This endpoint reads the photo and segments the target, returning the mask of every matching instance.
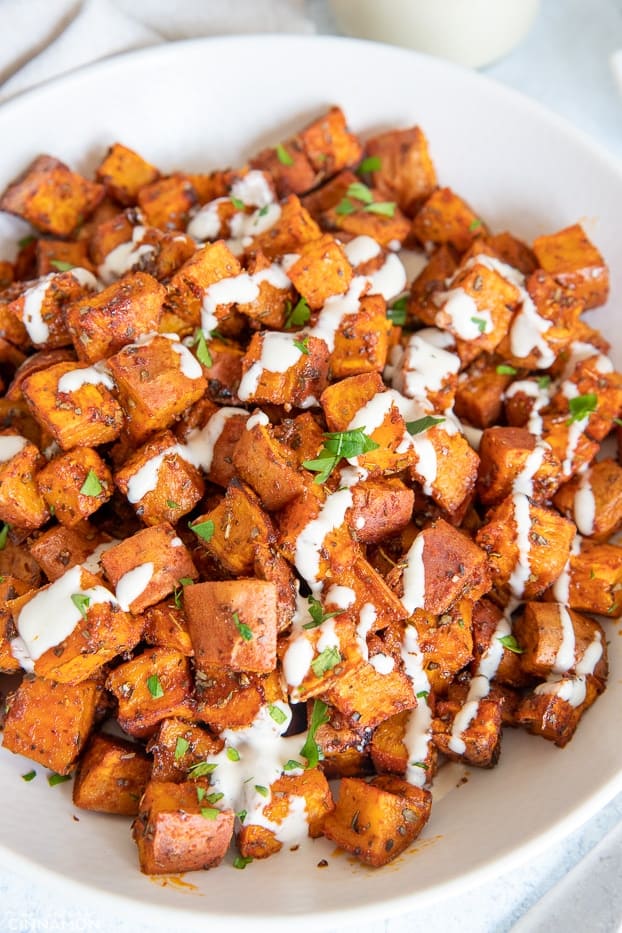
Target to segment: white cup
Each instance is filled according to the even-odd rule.
[[[512,50],[527,34],[538,12],[539,0],[328,0],[341,31],[350,35],[403,46],[449,59],[465,66],[480,67],[501,58]]]

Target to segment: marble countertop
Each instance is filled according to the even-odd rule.
[[[498,877],[459,896],[402,917],[357,926],[358,933],[406,933],[417,929],[432,933],[484,933],[491,930],[500,933],[514,929],[519,933],[564,933],[572,926],[599,933],[619,930],[622,925],[622,893],[618,882],[622,872],[622,793],[580,828],[515,871]],[[622,0],[543,0],[540,16],[528,38],[506,59],[485,69],[486,74],[529,95],[560,114],[612,152],[622,158],[622,101],[609,63],[613,53],[622,47]],[[58,884],[53,887],[4,871],[0,875],[0,933],[7,931],[100,931],[124,933],[156,933],[165,927],[143,924],[106,910],[98,902],[67,900]],[[305,11],[320,33],[338,32],[323,0],[306,0]]]

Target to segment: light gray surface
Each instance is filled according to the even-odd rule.
[[[620,928],[622,916],[619,889],[622,837],[622,794],[585,825],[516,872],[502,876],[459,897],[407,916],[367,925],[357,924],[358,933],[407,933],[420,930],[430,933],[505,933],[521,920],[516,933],[560,933],[574,926],[595,933],[609,933]],[[622,0],[543,0],[542,13],[532,33],[507,59],[486,69],[487,74],[532,96],[559,113],[618,155],[622,157],[622,105],[608,64],[611,53],[622,46]],[[59,891],[8,873],[0,874],[0,933],[11,931],[117,931],[121,933],[153,933],[162,928],[125,921],[121,915],[104,912],[98,904],[68,902]],[[307,0],[306,10],[320,32],[337,31],[323,0]],[[533,776],[536,794],[538,776]]]

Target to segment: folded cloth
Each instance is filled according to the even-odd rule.
[[[169,0],[0,0],[0,101],[50,78],[118,52],[157,44],[165,40],[238,33],[273,32],[312,32],[314,27],[304,14],[304,0],[178,0],[172,5]]]

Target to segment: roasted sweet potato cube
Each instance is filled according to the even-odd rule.
[[[562,571],[568,559],[575,530],[575,525],[551,509],[534,504],[523,493],[516,493],[503,500],[487,514],[486,519],[476,536],[476,543],[488,554],[488,562],[493,581],[497,587],[508,587],[514,596],[519,598],[534,599],[556,580]]]
[[[335,810],[324,819],[324,835],[365,863],[377,868],[385,864],[403,852],[421,832],[429,816],[431,805],[431,796],[429,792],[402,781],[388,785],[389,789],[383,789],[381,777],[369,784],[358,778],[345,778],[341,780],[339,796]]]
[[[486,554],[464,531],[454,528],[442,519],[438,519],[420,532],[404,558],[404,570],[397,587],[403,591],[402,602],[410,615],[419,607],[435,615],[442,615],[459,599],[467,598],[475,601],[488,591],[491,583]],[[400,579],[400,567],[396,577]]]
[[[273,259],[288,253],[296,252],[306,243],[320,237],[322,233],[321,229],[301,203],[296,194],[291,194],[282,204],[279,219],[266,231],[256,236],[247,248],[248,252],[262,251],[268,258]]]
[[[42,155],[33,161],[21,176],[10,184],[0,198],[0,209],[21,217],[43,232],[62,237],[68,237],[83,220],[90,215],[102,199],[105,192],[103,186],[89,181],[71,170],[62,162],[49,155]]]
[[[505,615],[494,602],[485,598],[480,600],[473,606],[472,621],[473,661],[471,665],[471,674],[476,674],[481,659],[488,651],[495,638],[500,638],[499,632],[506,630],[508,634],[513,634],[517,642],[517,649],[513,650],[504,644],[502,654],[494,676],[495,684],[500,684],[511,687],[523,687],[531,683],[531,677],[525,671],[522,664],[522,644],[516,622],[512,621],[511,629],[503,627],[499,630],[499,624]]]
[[[352,276],[352,268],[341,245],[331,235],[325,234],[315,240],[302,245],[299,258],[288,268],[287,275],[311,309],[321,309],[329,297],[345,293],[348,289]]]
[[[483,429],[493,426],[500,420],[504,405],[504,392],[512,380],[512,374],[498,369],[504,366],[495,358],[483,353],[465,370],[464,377],[460,379],[456,390],[455,409],[457,416],[477,428]]]
[[[341,776],[359,776],[370,772],[370,766],[368,750],[371,730],[358,728],[332,706],[326,706],[325,715],[315,731],[315,740],[320,752],[320,766],[324,774],[329,778]],[[312,722],[316,700],[312,700],[307,703],[307,724]]]
[[[42,588],[19,597],[10,603],[16,629],[25,641],[24,650],[31,670],[33,660],[35,674],[61,683],[76,684],[84,681],[94,675],[96,671],[119,654],[132,649],[140,639],[143,627],[142,619],[133,618],[120,609],[118,602],[102,584],[100,578],[77,564],[57,580]],[[47,635],[45,621],[50,608],[62,616],[62,626]]]
[[[24,756],[59,774],[68,774],[73,770],[93,726],[97,707],[102,690],[99,684],[91,680],[75,685],[62,684],[38,677],[27,676],[7,702],[8,709],[4,723],[3,746],[10,751]]]
[[[216,731],[233,728],[241,728],[249,725],[253,722],[266,698],[263,690],[264,680],[259,674],[239,673],[216,666],[208,668],[206,664],[204,671],[196,671],[196,696],[194,719],[206,723]]]
[[[212,366],[203,368],[208,382],[206,393],[206,398],[219,405],[238,405],[240,401],[237,395],[237,391],[242,375],[242,360],[245,353],[240,346],[231,341],[213,338],[209,343],[209,348],[212,361]]]
[[[485,240],[486,250],[506,264],[519,270],[523,275],[528,276],[538,268],[538,261],[532,249],[524,242],[508,232],[503,232],[490,236]],[[471,248],[475,249],[480,241],[476,241]]]
[[[74,363],[62,362],[31,374],[22,383],[23,394],[37,421],[49,432],[64,451],[79,446],[95,446],[115,440],[119,435],[123,422],[123,413],[118,403],[105,384],[106,377],[96,371],[86,375],[91,377],[83,381],[79,369]]]
[[[389,334],[392,326],[386,315],[386,303],[380,295],[375,295],[362,298],[357,312],[344,317],[334,337],[334,348],[330,357],[330,368],[331,376],[334,380],[369,372],[381,372],[386,364],[389,345]]]
[[[431,407],[433,411],[441,413],[453,406],[454,396],[458,381],[458,372],[460,368],[460,360],[457,354],[435,345],[436,340],[444,342],[447,335],[437,329],[425,328],[410,337],[402,352],[398,352],[396,347],[391,352],[391,365],[393,366],[392,385],[407,397],[421,401],[426,409]],[[449,337],[450,343],[454,341]]]
[[[276,637],[277,627],[276,604],[277,597],[275,585],[266,581],[246,579],[231,581],[207,582],[185,587],[184,592],[184,609],[195,654],[195,662],[199,670],[204,670],[205,666],[218,665],[236,671],[270,672],[276,665]]]
[[[71,241],[39,239],[36,244],[37,276],[43,276],[57,272],[66,264],[70,267],[79,267],[93,273],[95,270],[90,261],[86,241]]]
[[[204,482],[200,472],[182,453],[174,435],[169,431],[162,431],[153,437],[126,460],[120,470],[115,473],[114,482],[135,509],[136,513],[147,526],[156,525],[166,521],[175,523],[194,508],[204,494]]]
[[[16,634],[8,601],[13,600],[27,592],[30,587],[27,583],[14,576],[4,575],[0,584],[0,673],[11,673],[19,671],[21,667],[19,662],[11,650],[11,642]]]
[[[265,580],[274,584],[276,588],[277,602],[277,631],[282,632],[288,628],[296,608],[296,598],[297,590],[296,579],[288,563],[278,552],[275,547],[259,543],[256,547],[254,566],[254,575],[260,580]]]
[[[462,433],[452,433],[440,423],[433,425],[424,432],[413,437],[412,451],[414,460],[410,466],[410,474],[422,487],[426,495],[430,495],[450,520],[459,522],[470,502],[475,486],[479,464],[479,458]],[[432,456],[435,461],[435,468],[431,472],[430,463]],[[461,470],[456,472],[455,465],[459,461],[462,465]]]
[[[523,613],[514,623],[514,632],[522,649],[521,664],[528,673],[541,680],[563,668],[563,673],[574,674],[591,646],[590,654],[595,660],[590,673],[604,684],[607,676],[607,658],[606,643],[603,630],[596,620],[573,611],[557,603],[545,603],[527,602]]]
[[[0,290],[5,289],[14,282],[14,268],[12,263],[7,260],[0,260]]]
[[[140,804],[139,813],[133,825],[133,834],[138,848],[141,871],[148,875],[176,873],[216,867],[227,852],[233,833],[235,814],[232,809],[219,811],[212,807],[206,808],[198,799],[197,786],[194,782],[178,783],[152,781],[148,785]]]
[[[243,431],[233,453],[233,464],[237,473],[259,496],[264,507],[269,510],[278,510],[303,491],[304,484],[292,451],[286,446],[277,440],[271,425],[258,422]]]
[[[533,434],[523,428],[496,426],[484,430],[479,446],[480,465],[477,488],[479,497],[483,504],[490,505],[503,499],[513,492],[523,492],[536,502],[550,500],[559,484],[561,465],[557,457],[543,444],[538,444]]]
[[[0,292],[0,337],[15,346],[27,350],[31,345],[31,340],[25,327],[20,320],[10,309],[11,304],[24,293],[24,282],[18,281],[12,285]]]
[[[433,325],[438,311],[438,306],[435,301],[435,297],[446,290],[446,282],[452,279],[458,266],[456,255],[453,249],[449,244],[443,243],[435,249],[425,266],[414,279],[411,285],[407,308],[409,316],[429,325]]]
[[[132,244],[132,252],[135,244],[135,238],[142,237],[146,228],[137,223],[136,211],[126,210],[104,220],[96,226],[88,244],[91,257],[98,270],[99,277],[108,284],[121,275],[120,262],[118,267],[116,262],[107,262],[108,257],[116,259],[115,249],[122,245]],[[129,272],[129,266],[122,271]],[[124,260],[123,266],[128,266]]]
[[[237,311],[250,319],[252,325],[256,328],[260,326],[276,330],[283,330],[295,301],[295,293],[286,275],[281,276],[276,272],[272,263],[262,252],[258,251],[250,255],[247,264],[247,271],[252,277],[259,290],[258,295],[250,301],[237,302]]]
[[[361,155],[361,145],[357,137],[347,127],[344,113],[339,107],[333,106],[325,114],[313,121],[298,133],[298,138],[302,143],[305,152],[313,167],[320,177],[329,177],[349,166],[356,164]]]
[[[107,689],[114,695],[118,703],[118,723],[131,736],[142,737],[151,735],[161,720],[170,718],[193,719],[192,698],[193,683],[188,658],[175,650],[163,648],[151,648],[115,668],[109,675],[106,682]]]
[[[109,149],[96,171],[96,178],[103,185],[110,196],[123,205],[131,205],[136,204],[138,194],[141,189],[157,180],[160,172],[133,150],[119,143],[114,143]]]
[[[242,401],[257,404],[265,403],[283,405],[288,412],[293,407],[308,407],[310,398],[318,399],[327,384],[329,350],[324,340],[310,335],[300,339],[295,335],[278,332],[257,332],[253,336],[242,362],[243,375],[238,388],[238,396]]]
[[[423,657],[423,669],[430,683],[431,689],[438,693],[444,693],[459,671],[466,666],[473,656],[474,645],[471,630],[472,606],[471,599],[458,599],[446,612],[438,615],[422,610],[415,610],[410,620],[417,631],[418,640]]]
[[[153,226],[165,231],[185,229],[191,210],[198,202],[198,195],[189,177],[182,173],[175,173],[169,176],[158,179],[140,188],[136,196],[138,204],[148,223]]]
[[[194,764],[206,760],[208,756],[216,754],[225,746],[223,740],[212,735],[206,730],[192,723],[173,718],[163,720],[160,724],[157,732],[149,741],[147,749],[153,757],[152,780],[181,782],[185,780],[189,770]]]
[[[261,544],[272,544],[275,540],[275,534],[271,519],[263,510],[255,493],[235,478],[229,486],[223,500],[210,512],[198,517],[193,524],[198,527],[205,521],[213,521],[215,531],[210,539],[201,538],[201,542],[229,574],[246,575],[251,574],[254,564],[256,547]]]
[[[335,808],[330,788],[325,776],[318,768],[306,770],[301,775],[284,775],[270,785],[270,798],[262,809],[262,815],[273,824],[279,825],[285,820],[295,804],[293,798],[303,798],[308,826],[308,835],[313,838],[322,836],[325,816]],[[274,831],[260,824],[252,823],[252,816],[248,816],[237,836],[237,845],[242,856],[261,859],[273,854],[281,849],[283,844],[277,837]]]
[[[559,594],[556,598],[568,604],[570,608],[579,611],[591,612],[615,618],[622,616],[622,600],[619,595],[622,590],[622,549],[614,544],[582,542],[577,552],[574,546],[570,554],[568,567],[564,571],[564,580],[560,580],[553,592]]]
[[[292,419],[283,419],[280,424],[274,427],[275,437],[283,442],[291,450],[300,466],[306,459],[313,459],[321,448],[324,439],[322,429],[310,412],[305,412]]]
[[[148,644],[158,647],[171,648],[187,656],[192,656],[194,652],[190,638],[187,621],[181,608],[182,591],[181,587],[188,584],[181,584],[174,592],[174,602],[164,601],[154,606],[147,608],[143,614],[144,625],[143,638]]]
[[[272,179],[279,198],[301,194],[315,187],[321,176],[311,163],[300,138],[294,137],[275,146],[263,150],[250,160],[251,167],[268,173]]]
[[[460,252],[466,251],[472,240],[486,232],[486,228],[468,204],[464,201],[449,188],[436,188],[416,214],[412,224],[412,232],[422,243],[449,244]]]
[[[533,242],[533,250],[542,269],[554,277],[561,286],[583,300],[586,309],[597,307],[605,303],[609,292],[609,275],[607,267],[599,251],[589,239],[580,224],[575,224],[556,233],[539,237]]]
[[[140,336],[158,329],[165,293],[164,287],[152,276],[142,272],[136,272],[127,275],[121,280],[112,284],[96,295],[72,303],[65,312],[66,324],[72,336],[78,359],[91,363],[110,356]]]
[[[8,309],[25,327],[31,342],[35,347],[50,348],[69,346],[72,342],[72,336],[67,325],[65,315],[69,307],[77,301],[86,300],[95,293],[97,282],[93,275],[86,270],[77,268],[70,271],[55,272],[27,285],[23,293],[8,305]]]
[[[569,423],[571,419],[566,415],[544,414],[542,418],[542,436],[562,465],[561,480],[567,480],[587,467],[599,451],[599,444],[595,441],[591,440],[583,430],[580,422]]]
[[[389,587],[383,578],[369,563],[356,545],[348,545],[348,536],[344,525],[336,536],[327,535],[323,545],[328,548],[328,565],[325,578],[327,587],[333,580],[351,589],[355,595],[355,600],[349,609],[359,623],[366,604],[373,605],[376,613],[370,630],[378,630],[393,622],[406,618],[407,612],[398,597]]]
[[[207,476],[210,482],[226,488],[236,474],[233,457],[237,444],[245,432],[249,414],[245,409],[231,406],[217,406],[207,398],[203,398],[181,419],[176,430],[177,435],[184,441],[190,458]]]
[[[38,489],[35,474],[45,462],[37,447],[21,436],[3,432],[0,436],[0,521],[30,530],[40,527],[49,519],[49,511]]]
[[[518,289],[495,270],[491,270],[481,263],[476,262],[470,267],[458,272],[451,282],[449,290],[438,295],[439,309],[434,319],[436,326],[451,333],[456,339],[457,352],[463,362],[469,363],[481,352],[492,352],[506,334],[512,318],[512,311],[519,299]]]
[[[371,663],[363,661],[356,668],[346,671],[331,684],[326,691],[326,698],[334,706],[351,722],[355,723],[362,728],[374,728],[381,722],[406,709],[412,709],[417,704],[411,679],[395,665],[385,672],[381,672]]]
[[[147,607],[155,605],[171,593],[183,578],[196,579],[198,575],[189,553],[170,525],[165,522],[159,525],[144,529],[118,543],[103,554],[101,562],[107,577],[115,585],[117,598],[124,609],[139,615]]]
[[[339,231],[356,236],[370,236],[386,248],[395,243],[403,243],[409,234],[410,222],[393,201],[385,202],[379,192],[369,188],[369,193],[364,200],[358,199],[353,189],[348,187],[345,198],[335,206],[323,211],[320,215],[320,222],[323,228],[332,231]]]
[[[186,409],[202,396],[207,385],[200,364],[183,344],[163,336],[155,336],[146,343],[129,345],[108,360],[108,365],[117,384],[120,402],[127,415],[126,428],[131,439],[139,444],[153,432],[166,428]]]
[[[281,658],[284,678],[289,690],[290,697],[297,703],[324,694],[336,682],[361,665],[361,648],[360,641],[357,637],[356,626],[348,614],[340,613],[331,622],[328,633],[321,628],[306,629],[293,628],[291,633],[279,643],[279,654]]]
[[[114,736],[100,733],[92,737],[79,763],[73,786],[73,804],[80,808],[103,813],[134,816],[138,813],[140,799],[150,778],[151,761],[140,746]]]
[[[600,355],[595,355],[579,362],[572,373],[555,394],[551,403],[554,410],[564,412],[567,416],[571,414],[570,405],[574,392],[578,396],[596,396],[594,410],[590,413],[584,428],[586,434],[593,440],[602,441],[610,431],[612,423],[622,411],[622,374],[610,370],[611,364]]]
[[[353,528],[357,541],[366,544],[377,543],[400,532],[410,522],[414,503],[414,493],[401,480],[394,478],[377,480],[369,480],[358,483],[352,487],[353,504],[348,516],[348,524]]]
[[[461,685],[450,686],[448,699],[438,700],[432,725],[432,739],[438,750],[453,760],[463,760],[476,767],[490,768],[495,766],[499,758],[502,732],[502,704],[492,693],[477,701],[474,714],[465,724],[460,714],[467,701],[469,687]]]
[[[229,279],[240,275],[242,269],[237,259],[225,243],[221,240],[206,245],[196,251],[172,277],[168,288],[167,307],[172,309],[184,320],[195,326],[199,326],[201,322],[201,311],[204,299],[210,287],[224,279]],[[208,331],[218,327],[227,316],[231,306],[231,301],[217,302],[218,294],[213,291],[211,296],[214,307],[212,314],[215,319],[211,327],[204,328]]]
[[[553,502],[557,509],[568,518],[574,520],[580,534],[595,541],[606,540],[622,526],[622,468],[611,458],[594,463],[589,469],[560,487],[554,497]]]
[[[380,723],[374,731],[370,745],[372,761],[377,772],[404,775],[409,771],[413,772],[411,780],[417,777],[417,768],[421,773],[417,785],[431,783],[437,769],[438,759],[438,751],[432,741],[427,741],[426,753],[420,761],[409,762],[409,749],[406,744],[411,726],[414,726],[414,736],[421,734],[421,728],[417,726],[418,713],[416,709],[399,713]],[[422,696],[417,702],[418,706],[427,702]]]
[[[107,465],[92,447],[77,448],[51,460],[37,475],[37,484],[40,492],[49,508],[53,508],[55,516],[60,523],[70,527],[76,525],[99,509],[113,494],[112,476]]]
[[[539,735],[562,748],[571,740],[583,714],[596,699],[599,692],[594,679],[590,677],[574,678],[568,676],[554,682],[542,684],[521,700],[515,715],[516,724],[524,727],[533,734]]]
[[[85,522],[78,528],[70,528],[60,525],[55,525],[43,533],[29,544],[28,548],[32,556],[37,562],[50,582],[54,582],[69,569],[77,564],[83,564],[87,561],[105,540],[104,536]],[[96,565],[87,567],[93,572],[97,571]]]
[[[378,162],[378,166],[371,171],[371,178],[374,186],[385,201],[396,201],[402,211],[408,216],[413,216],[423,201],[429,197],[436,187],[437,182],[435,169],[429,153],[427,140],[422,130],[416,126],[408,129],[393,130],[377,135],[366,142],[366,154]]]

